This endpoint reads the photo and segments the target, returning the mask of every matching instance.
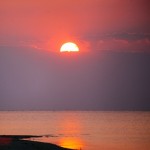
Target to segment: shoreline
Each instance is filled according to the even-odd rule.
[[[26,139],[26,138],[30,139],[28,138],[38,137],[42,137],[42,136],[26,135],[0,135],[0,150],[42,150],[40,149],[45,150],[72,150],[68,148],[64,148],[55,144],[49,143],[40,142],[27,140]]]

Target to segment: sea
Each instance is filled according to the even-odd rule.
[[[80,150],[150,150],[150,111],[0,111],[0,135],[39,135],[43,137],[28,139],[30,140],[43,142],[52,143],[65,147]]]

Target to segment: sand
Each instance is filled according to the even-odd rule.
[[[14,135],[6,135],[8,136],[5,135],[1,136],[0,137],[0,150],[71,150],[69,149],[58,146],[54,144],[39,142],[27,140],[24,140],[24,138],[38,137],[40,136],[25,136],[19,135],[21,136],[16,135],[12,136]]]

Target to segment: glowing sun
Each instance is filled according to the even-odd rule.
[[[78,46],[74,43],[70,42],[66,42],[68,43],[65,43],[61,46],[60,51],[61,52],[78,52],[79,50]]]

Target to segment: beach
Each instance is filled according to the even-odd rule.
[[[32,138],[34,137],[35,138],[40,136],[36,136],[28,135],[30,136],[26,135],[28,136],[20,135],[1,135],[0,138],[0,150],[69,150],[71,149],[61,147],[54,144],[49,143],[39,142],[34,141],[26,140],[26,138]]]

